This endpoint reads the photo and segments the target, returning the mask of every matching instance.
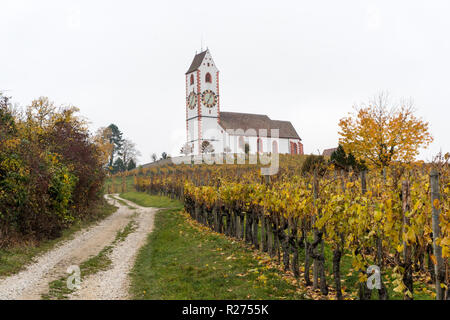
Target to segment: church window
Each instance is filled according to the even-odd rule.
[[[241,135],[239,138],[239,148],[243,150],[244,150],[244,139]]]
[[[206,73],[205,78],[205,82],[211,83],[212,81],[211,74],[210,73]]]
[[[297,154],[297,145],[298,144],[294,143],[291,142],[292,151],[291,154],[295,154],[293,155]]]
[[[272,153],[276,153],[274,154],[278,153],[278,145],[277,141],[273,141],[272,144]]]
[[[263,146],[262,139],[258,138],[257,141],[257,152],[259,153],[263,153]]]
[[[191,74],[190,79],[190,84],[193,85],[194,83],[194,76],[195,75]]]

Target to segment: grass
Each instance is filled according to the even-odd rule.
[[[109,256],[116,244],[125,240],[130,233],[134,232],[137,226],[133,215],[132,220],[121,230],[116,233],[115,239],[112,244],[105,247],[96,255],[81,263],[80,268],[81,277],[85,278],[100,271],[107,270],[110,266],[112,262]],[[68,295],[75,291],[68,288],[67,285],[67,280],[70,275],[67,275],[49,283],[49,293],[42,295],[42,299],[49,300],[60,300],[67,299]]]
[[[265,270],[251,251],[242,246],[240,242],[234,241],[205,229],[195,227],[184,214],[180,213],[182,204],[168,198],[133,192],[129,200],[137,199],[142,206],[155,207],[159,206],[168,207],[164,202],[168,201],[176,207],[161,211],[156,215],[155,228],[147,243],[141,250],[132,274],[132,293],[135,299],[295,299],[304,298],[300,288],[281,280],[283,274],[274,269]],[[341,262],[341,271],[342,287],[351,298],[357,299],[358,273],[353,271],[351,255],[343,254]],[[414,299],[421,300],[433,299],[431,285],[421,282],[414,282]],[[327,274],[327,282],[330,287],[334,287],[334,279],[332,275],[332,249],[326,244],[324,250]],[[392,270],[385,270],[384,281],[391,299],[403,299],[402,294],[393,291]],[[304,250],[300,250],[299,259],[304,262]],[[378,293],[374,292],[371,299],[378,299]],[[261,283],[261,276],[266,282]]]
[[[123,188],[122,177],[120,177],[108,178],[105,182],[105,190],[110,193],[123,193],[129,191],[135,191],[134,182],[134,176],[127,176],[126,178],[125,185],[125,189]]]
[[[156,215],[154,231],[150,234],[146,245],[140,250],[134,267],[131,273],[131,294],[136,299],[303,299],[303,294],[299,288],[286,279],[282,272],[266,265],[255,257],[255,253],[241,243],[212,232],[190,220],[186,214],[182,213],[182,204],[166,199],[174,205],[171,209],[160,210]],[[162,204],[163,199],[145,194],[141,194],[139,204],[154,207]]]
[[[133,202],[139,205],[144,207],[167,208],[171,208],[175,206],[182,206],[181,202],[177,200],[162,196],[155,195],[151,195],[146,193],[133,191],[120,194],[120,197]]]
[[[125,201],[114,196],[110,195],[110,199],[111,198],[117,201],[122,205],[127,207],[132,210],[136,210],[136,208],[132,206],[131,206],[126,202]]]
[[[358,273],[353,271],[351,254],[343,254],[341,261],[341,271],[342,287],[346,287],[348,292],[352,291],[353,297],[357,298],[358,278]],[[403,294],[394,291],[393,280],[394,280],[392,270],[384,268],[383,273],[383,282],[388,290],[389,299],[394,300],[403,300]],[[430,300],[434,299],[431,293],[433,289],[430,285],[422,282],[414,282],[414,300]],[[329,246],[325,244],[324,248],[325,264],[327,275],[327,283],[332,286],[334,286],[334,279],[332,275],[333,270],[332,267],[333,252]],[[372,295],[372,300],[378,300],[378,294],[375,290]],[[304,257],[304,250],[302,250],[301,259]]]
[[[0,249],[0,277],[12,275],[24,269],[27,264],[33,262],[34,258],[50,250],[62,241],[71,239],[76,232],[89,226],[105,218],[117,210],[117,207],[111,205],[106,203],[106,202],[94,209],[88,219],[77,222],[67,229],[63,231],[61,237],[55,239],[43,241],[36,245],[22,245],[10,248]]]

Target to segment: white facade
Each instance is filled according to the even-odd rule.
[[[218,119],[220,107],[219,88],[219,71],[214,62],[208,50],[207,49],[200,64],[196,69],[186,74],[186,105],[187,127],[187,142],[193,149],[193,153],[197,154],[201,152],[201,146],[203,141],[208,141],[215,147],[219,148],[218,142],[223,138],[219,136],[220,128],[219,130]],[[212,100],[210,104],[205,104],[204,96],[206,92],[212,92]],[[191,104],[190,98],[195,94],[195,105]]]
[[[207,140],[216,153],[228,152],[235,153],[244,153],[244,144],[248,143],[250,153],[262,152],[297,153],[303,154],[303,146],[299,138],[289,138],[285,137],[275,138],[266,137],[268,133],[264,131],[260,131],[256,127],[253,132],[237,131],[239,135],[236,135],[236,131],[230,135],[220,124],[220,108],[219,71],[208,50],[196,55],[186,75],[186,119],[187,145],[190,147],[193,154],[200,154],[202,151],[202,143]],[[258,148],[258,141],[262,149]]]

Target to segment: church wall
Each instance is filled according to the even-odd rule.
[[[206,90],[212,90],[216,95],[218,94],[217,90],[218,76],[217,72],[218,70],[209,52],[205,56],[201,66],[199,67],[201,80],[200,93],[202,93]],[[201,107],[201,116],[213,116],[218,117],[218,107],[217,103],[214,107],[208,108],[203,105]],[[207,73],[211,74],[211,82],[206,82],[205,79]]]
[[[187,75],[187,82],[186,80],[187,85],[186,100],[190,93],[193,91],[196,93],[197,93],[197,72],[193,72]],[[187,115],[188,119],[194,117],[198,115],[198,111],[197,106],[192,110],[187,107],[188,114]],[[194,79],[194,84],[191,85],[190,82],[191,75],[193,75]],[[186,101],[186,106],[188,105],[188,101]]]
[[[289,146],[289,139],[283,138],[279,140],[279,153],[285,154],[290,153]]]
[[[201,64],[196,71],[186,75],[186,110],[187,122],[187,140],[193,148],[193,153],[198,155],[201,151],[201,147],[202,141],[208,140],[213,146],[216,153],[224,152],[224,147],[229,147],[231,153],[240,153],[244,151],[239,147],[239,139],[235,136],[229,136],[219,124],[220,111],[219,72],[208,50]],[[280,138],[278,140],[278,152],[283,154],[287,153],[291,153],[291,141],[298,144],[301,140],[295,139]],[[217,103],[211,108],[206,107],[203,103],[201,94],[206,90],[211,90],[218,96]],[[253,136],[245,137],[245,141],[249,143],[250,149],[250,153],[256,153],[258,149],[258,137]],[[261,137],[263,145],[263,152],[272,152],[272,138]],[[188,106],[188,97],[191,92],[196,93],[196,106],[192,111]],[[208,72],[211,76],[211,82],[206,82],[206,75]],[[193,77],[193,82],[191,85],[191,74]]]

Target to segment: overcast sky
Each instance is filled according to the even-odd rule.
[[[413,97],[418,114],[428,122],[435,140],[429,149],[421,153],[421,159],[430,160],[439,150],[450,151],[449,119],[450,85],[450,1],[399,1],[334,1],[212,1],[92,1],[0,0],[0,88],[22,106],[40,96],[47,96],[57,104],[75,104],[91,122],[92,130],[115,123],[127,137],[134,141],[142,153],[141,163],[150,161],[151,152],[176,154],[185,140],[185,73],[197,50],[208,47],[220,71],[221,110],[267,114],[271,119],[290,120],[303,140],[305,153],[316,153],[337,144],[338,120],[351,111],[355,103],[363,102],[382,90],[389,91],[394,100],[403,97]]]

